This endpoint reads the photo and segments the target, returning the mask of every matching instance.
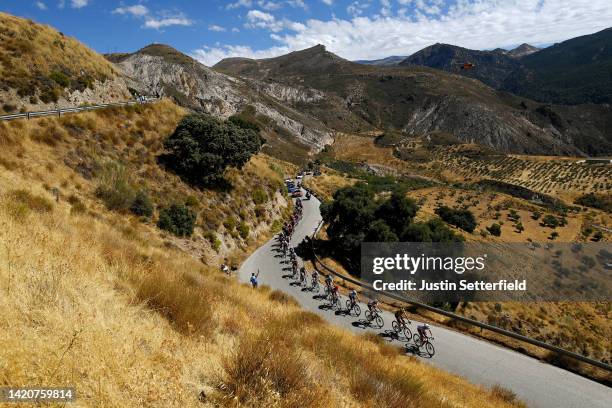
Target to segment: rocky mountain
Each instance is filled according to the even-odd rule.
[[[420,51],[402,61],[399,65],[421,65],[454,73],[479,80],[495,88],[542,102],[559,104],[610,103],[612,99],[612,27],[600,32],[568,40],[540,50],[525,43],[510,51],[499,49],[491,51],[478,51],[445,44],[436,44]],[[471,64],[466,70],[463,64]]]
[[[415,65],[425,66],[457,74],[482,81],[484,83],[497,89],[501,88],[509,75],[520,67],[520,62],[507,51],[503,50],[485,51],[473,50],[447,44],[434,44],[412,55],[398,64],[402,66]]]
[[[326,97],[308,102],[291,103],[292,107],[319,119],[328,127],[345,132],[362,132],[374,129],[395,128],[408,135],[421,135],[440,130],[454,135],[462,141],[480,143],[505,152],[539,154],[552,154],[591,155],[612,152],[611,135],[606,131],[612,112],[609,107],[598,107],[596,111],[577,107],[561,107],[545,105],[494,90],[481,82],[433,69],[412,65],[397,67],[379,67],[353,63],[328,52],[322,45],[276,58],[259,60],[242,59],[226,59],[217,64],[213,69],[241,78],[283,86],[295,84],[323,93]]]
[[[367,65],[386,66],[393,66],[397,65],[408,57],[404,56],[391,56],[382,59],[372,60],[359,60],[354,62]]]
[[[521,69],[515,71],[504,82],[502,89],[540,101],[568,104],[593,103],[612,103],[612,27],[602,31],[589,35],[579,37],[565,41],[521,58]]]
[[[526,43],[524,43],[519,46],[509,51],[507,51],[507,55],[508,55],[515,58],[521,58],[532,54],[542,50],[539,48]]]
[[[225,118],[246,111],[251,115],[260,116],[259,121],[265,125],[264,134],[268,136],[272,148],[288,150],[288,145],[304,152],[320,150],[332,140],[333,133],[318,120],[290,107],[293,104],[313,102],[323,97],[321,93],[296,85],[281,85],[242,79],[229,76],[211,69],[188,56],[166,45],[152,44],[132,54],[114,54],[106,56],[124,75],[130,87],[141,93],[170,97],[184,107]]]

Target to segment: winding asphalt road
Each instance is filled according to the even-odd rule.
[[[612,389],[593,381],[538,360],[488,342],[441,327],[432,327],[436,352],[433,358],[423,358],[423,360],[437,367],[462,376],[474,383],[490,386],[498,384],[513,391],[530,406],[547,408],[570,407],[598,407],[607,408],[612,406]],[[362,315],[357,317],[338,314],[324,307],[325,302],[315,297],[313,293],[291,284],[293,280],[282,277],[289,273],[282,270],[289,265],[281,263],[282,259],[274,247],[275,241],[271,240],[254,252],[239,269],[239,277],[241,281],[248,282],[251,273],[260,270],[259,280],[261,284],[280,290],[294,297],[302,307],[320,315],[333,324],[357,333],[362,333],[368,330],[383,334],[391,333],[391,323],[394,318],[391,312],[384,312],[383,317],[385,324],[382,329],[375,329],[359,324],[366,306],[361,304]],[[315,197],[308,201],[304,201],[303,219],[296,228],[291,245],[296,246],[307,236],[312,235],[321,220],[319,209],[320,203]],[[411,327],[414,333],[419,322],[413,321]],[[401,344],[398,340],[385,335],[388,340]]]

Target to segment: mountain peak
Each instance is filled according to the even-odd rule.
[[[508,52],[507,54],[513,57],[522,57],[527,55],[532,54],[540,50],[540,48],[538,48],[529,44],[525,43],[524,43],[509,51]]]
[[[155,57],[161,57],[167,61],[182,64],[197,62],[187,55],[168,45],[159,43],[152,43],[137,51],[135,54],[140,55],[147,55]]]

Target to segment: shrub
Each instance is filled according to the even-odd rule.
[[[86,207],[77,196],[73,195],[71,195],[68,199],[67,201],[71,204],[71,214],[81,214],[85,212],[86,211]]]
[[[126,212],[131,208],[137,193],[136,189],[132,184],[130,175],[125,166],[118,163],[110,162],[103,166],[99,173],[100,179],[100,183],[95,191],[95,195],[102,200],[107,208],[114,211]]]
[[[592,193],[588,193],[581,196],[576,199],[574,203],[584,206],[599,209],[608,212],[612,212],[612,197],[609,195],[600,195]]]
[[[258,188],[253,192],[252,196],[253,202],[257,205],[261,205],[265,203],[268,199],[268,197],[266,193],[262,188]]]
[[[494,222],[491,226],[487,227],[487,230],[490,234],[498,237],[501,236],[501,227],[499,224],[495,223]]]
[[[182,204],[174,204],[169,207],[165,208],[160,211],[159,219],[157,225],[159,228],[170,232],[181,237],[192,236],[197,216],[192,210]]]
[[[250,231],[250,229],[248,225],[244,222],[240,222],[237,228],[239,235],[244,239],[248,238]]]
[[[43,87],[45,88],[41,89],[40,98],[43,103],[54,103],[58,101],[61,94],[61,91],[55,87]]]
[[[221,246],[221,242],[218,238],[215,232],[211,231],[206,231],[204,234],[204,238],[208,240],[215,251],[218,252]]]
[[[229,116],[228,121],[239,127],[240,127],[244,129],[249,129],[258,132],[261,130],[259,124],[252,120],[247,119],[244,116],[234,115],[230,117]]]
[[[130,211],[135,215],[143,217],[150,218],[153,214],[153,204],[150,198],[146,192],[141,190],[135,196],[130,207]]]
[[[547,214],[542,220],[541,225],[547,227],[555,229],[560,223],[558,218],[553,215],[549,214]]]
[[[464,230],[471,233],[475,229],[477,224],[474,216],[472,212],[468,210],[463,209],[453,209],[446,206],[436,208],[435,212],[441,219],[448,223]]]
[[[592,238],[593,241],[597,242],[601,241],[604,237],[604,236],[601,230],[599,230],[595,232]]]
[[[49,78],[55,82],[63,88],[67,88],[70,84],[70,79],[65,73],[58,71],[53,71],[49,76]]]
[[[14,202],[24,206],[30,210],[39,213],[46,213],[52,211],[53,205],[51,201],[47,198],[35,195],[26,190],[20,189],[18,190],[12,190],[9,194],[9,196]]]
[[[231,231],[235,229],[236,227],[237,221],[233,216],[229,216],[223,223],[224,227],[229,231]]]
[[[199,202],[197,198],[195,196],[191,195],[185,199],[185,205],[189,207],[194,207],[198,206]]]
[[[4,103],[6,104],[3,104],[2,109],[5,111],[3,112],[10,113],[14,112],[17,110],[17,106],[8,103]]]
[[[165,141],[164,146],[167,152],[160,158],[171,169],[187,182],[200,186],[209,186],[220,182],[227,167],[241,168],[262,145],[262,139],[257,131],[243,128],[229,121],[223,122],[206,115],[195,114],[184,117],[175,130]]]

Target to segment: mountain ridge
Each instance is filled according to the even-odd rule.
[[[589,131],[583,134],[576,128],[577,118],[589,108],[569,108],[562,112],[555,106],[548,107],[516,96],[494,90],[481,82],[427,67],[413,65],[397,67],[379,67],[354,63],[335,56],[322,47],[314,47],[302,52],[296,52],[280,57],[261,60],[222,60],[213,69],[242,78],[280,84],[299,84],[324,92],[327,96],[324,102],[300,104],[300,108],[340,132],[362,132],[389,127],[400,130],[407,135],[420,135],[439,130],[453,134],[463,141],[479,143],[507,152],[534,154],[578,155],[601,154],[612,150],[612,143],[605,133],[605,125],[596,120],[588,123]],[[333,119],[337,115],[346,118],[339,128]],[[607,108],[602,113],[606,118],[612,114]],[[515,61],[511,57],[501,56],[509,61]]]
[[[544,103],[576,105],[587,103],[612,103],[612,27],[598,32],[570,39],[539,50],[528,44],[523,44],[510,51],[499,49],[488,51],[472,50],[447,44],[435,44],[417,52],[400,63],[399,66],[414,65],[426,66],[477,79],[499,90],[506,91]],[[463,64],[468,64],[467,69],[463,69]]]

